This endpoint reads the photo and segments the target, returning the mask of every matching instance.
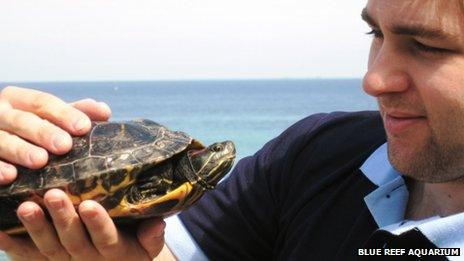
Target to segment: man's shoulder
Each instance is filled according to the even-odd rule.
[[[373,143],[376,147],[385,142],[385,133],[380,115],[378,111],[361,111],[357,112],[337,112],[313,114],[297,122],[284,131],[282,134],[267,144],[263,149],[266,151],[272,151],[276,152],[283,151],[289,152],[289,148],[293,151],[299,151],[308,146],[315,148],[321,147],[325,151],[332,149],[342,150],[352,147],[360,147],[364,144],[368,145]]]
[[[337,112],[325,113],[320,113],[311,115],[297,122],[287,129],[286,133],[291,133],[305,135],[313,135],[325,131],[332,130],[344,133],[348,130],[359,131],[366,131],[370,130],[377,131],[383,131],[382,120],[378,111],[369,111],[347,112],[335,111]]]
[[[269,177],[278,180],[282,177],[287,181],[298,180],[303,177],[310,183],[330,177],[343,166],[346,170],[343,175],[348,175],[359,168],[372,152],[386,141],[385,134],[381,118],[378,112],[372,111],[363,111],[359,112],[338,112],[315,114],[305,118],[294,124],[277,137],[269,142],[259,151],[254,156],[255,161],[263,172]],[[300,170],[294,172],[290,170]]]

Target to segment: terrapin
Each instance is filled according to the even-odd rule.
[[[18,177],[12,184],[0,187],[0,230],[13,234],[26,232],[16,215],[16,210],[21,202],[33,201],[43,206],[43,196],[48,189],[58,188],[64,191],[76,206],[84,200],[91,199],[103,205],[114,219],[131,219],[155,216],[167,216],[180,211],[191,205],[202,196],[206,189],[212,189],[231,168],[235,155],[235,147],[231,141],[218,142],[206,147],[183,132],[169,130],[165,127],[152,121],[143,119],[124,122],[93,122],[91,131],[85,136],[73,138],[73,149],[68,153],[61,156],[51,155],[48,165],[42,169],[34,170],[18,167]]]

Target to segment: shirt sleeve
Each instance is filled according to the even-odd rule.
[[[274,254],[274,243],[278,235],[279,223],[277,219],[281,215],[278,202],[280,197],[275,194],[279,187],[285,187],[286,180],[281,176],[285,171],[284,166],[286,161],[290,160],[298,154],[295,144],[305,144],[300,139],[302,133],[309,131],[320,119],[323,115],[314,115],[303,122],[297,123],[275,139],[270,141],[259,151],[254,155],[240,160],[228,177],[213,190],[208,192],[193,206],[179,215],[182,222],[207,257],[214,260],[219,259],[223,260],[258,259],[271,259]]]
[[[208,260],[204,253],[198,246],[177,215],[165,219],[166,224],[165,233],[165,241],[171,252],[175,255],[177,259],[183,261],[192,260],[199,261]]]

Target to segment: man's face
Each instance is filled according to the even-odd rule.
[[[395,168],[406,175],[426,182],[444,182],[464,177],[464,12],[459,0],[369,0],[362,17],[373,30],[373,39],[369,56],[368,71],[364,77],[363,88],[369,94],[377,98],[387,134],[389,159]]]

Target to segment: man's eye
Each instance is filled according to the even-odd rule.
[[[366,33],[368,35],[373,35],[375,39],[376,38],[381,38],[383,37],[383,33],[380,30],[376,29],[372,28],[374,29],[370,29],[372,30]]]
[[[417,41],[414,41],[414,48],[415,48],[419,51],[427,53],[437,53],[437,54],[450,52],[449,50],[440,48],[432,47],[421,43]]]

